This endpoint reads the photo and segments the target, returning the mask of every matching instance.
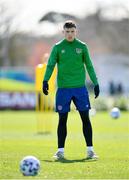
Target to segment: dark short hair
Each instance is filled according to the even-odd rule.
[[[64,30],[66,28],[76,28],[76,23],[74,21],[70,20],[69,20],[65,22],[63,26]]]

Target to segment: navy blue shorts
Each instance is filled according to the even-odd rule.
[[[80,111],[89,110],[91,108],[90,105],[89,97],[88,92],[86,88],[87,87],[83,87],[79,88],[58,88],[56,95],[56,112],[63,113],[68,112],[70,111],[70,107],[71,101],[73,101],[75,105],[77,110]]]

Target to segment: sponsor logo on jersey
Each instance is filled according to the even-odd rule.
[[[82,49],[78,48],[76,48],[76,53],[78,54],[82,53]]]

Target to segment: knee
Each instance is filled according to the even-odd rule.
[[[68,113],[59,113],[59,119],[63,120],[67,120],[67,117]]]
[[[59,113],[59,124],[63,126],[66,125],[67,119],[67,117],[68,113]]]
[[[90,122],[89,113],[89,111],[79,111],[81,118],[83,123],[87,123]]]

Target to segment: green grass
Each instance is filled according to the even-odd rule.
[[[48,121],[48,125],[52,124],[51,134],[37,134],[37,114],[34,112],[21,111],[21,112],[5,111],[0,113],[0,137],[1,141],[0,152],[0,179],[33,179],[30,177],[24,177],[19,171],[19,163],[22,158],[27,155],[34,155],[40,160],[41,164],[41,169],[39,175],[32,178],[35,179],[129,179],[129,113],[122,113],[120,119],[116,120],[111,119],[108,112],[102,113],[97,113],[96,116],[91,118],[92,123],[94,132],[94,146],[97,153],[101,158],[97,161],[88,161],[84,160],[86,153],[85,144],[81,129],[81,122],[79,116],[77,112],[72,112],[69,114],[68,125],[68,135],[67,137],[65,153],[67,160],[61,162],[57,162],[52,159],[53,155],[57,149],[56,144],[56,133],[57,121],[58,117],[56,113],[49,113],[47,112],[42,115],[43,122]]]

